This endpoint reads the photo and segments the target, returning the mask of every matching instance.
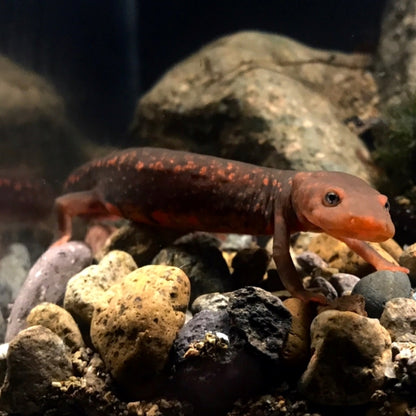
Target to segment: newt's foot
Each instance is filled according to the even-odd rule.
[[[66,235],[64,235],[56,241],[52,243],[50,247],[57,247],[66,243],[70,240],[70,236]]]
[[[407,268],[397,265],[392,264],[386,267],[383,267],[377,270],[387,270],[395,272],[402,272],[408,274],[410,273],[410,270]]]
[[[306,290],[302,290],[291,294],[293,295],[293,296],[300,299],[304,302],[306,303],[310,302],[314,302],[318,303],[322,305],[326,305],[328,304],[328,300],[322,293],[318,292],[314,292]]]

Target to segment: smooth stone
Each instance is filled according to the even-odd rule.
[[[14,303],[9,318],[5,339],[7,343],[22,329],[26,327],[26,318],[31,310],[38,304],[43,302],[47,302],[59,304],[63,300],[68,280],[86,267],[92,263],[92,254],[90,248],[82,242],[72,241],[56,247],[50,247],[38,260],[31,269]]]
[[[366,310],[370,318],[380,318],[385,306],[386,302],[394,298],[400,297],[403,298],[410,298],[411,294],[411,287],[409,278],[406,273],[398,272],[394,272],[385,270],[381,270],[370,274],[361,279],[355,286],[351,294],[360,294],[365,297],[366,305]]]

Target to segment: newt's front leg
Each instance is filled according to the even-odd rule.
[[[117,219],[123,217],[117,207],[105,201],[96,190],[92,190],[70,193],[64,195],[56,199],[55,204],[55,209],[57,213],[60,238],[51,245],[54,246],[58,246],[69,241],[72,235],[72,219],[76,216],[85,216],[89,217],[93,216],[97,218],[108,219]]]
[[[336,238],[345,243],[349,248],[355,252],[366,261],[374,266],[378,270],[386,270],[403,272],[407,274],[409,273],[409,269],[398,265],[393,264],[384,258],[378,253],[366,242],[350,238],[342,238],[338,237]]]
[[[306,290],[303,285],[300,277],[297,272],[290,255],[290,234],[283,216],[276,214],[274,227],[273,256],[280,279],[287,290],[295,297],[300,299],[305,302],[313,301],[322,304],[327,304],[327,300],[323,294]]]

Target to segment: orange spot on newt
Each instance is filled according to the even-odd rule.
[[[135,169],[139,171],[142,169],[143,169],[144,165],[145,164],[141,161],[140,161],[135,165]]]
[[[163,170],[164,168],[164,166],[162,162],[161,161],[157,161],[154,165],[154,169],[157,170]]]
[[[113,159],[108,159],[106,165],[109,166],[113,166],[117,164],[118,158],[116,157],[111,158]]]

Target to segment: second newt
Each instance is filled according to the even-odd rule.
[[[345,173],[324,171],[306,172],[273,169],[215,157],[165,149],[149,148],[133,148],[114,153],[106,157],[89,162],[73,172],[66,181],[64,195],[55,200],[61,236],[56,245],[70,240],[72,232],[72,216],[101,217],[123,217],[139,223],[153,224],[176,229],[260,235],[274,235],[273,255],[282,283],[292,295],[306,301],[327,302],[322,294],[308,291],[304,288],[289,254],[289,239],[291,234],[300,231],[324,232],[346,243],[349,247],[377,269],[383,269],[408,273],[408,269],[390,263],[375,251],[363,240],[380,242],[393,237],[395,230],[390,217],[388,199],[359,178]]]

